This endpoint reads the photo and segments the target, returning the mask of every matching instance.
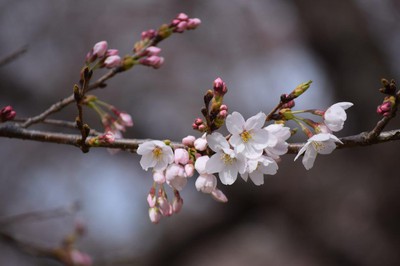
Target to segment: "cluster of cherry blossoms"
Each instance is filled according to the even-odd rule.
[[[288,145],[287,141],[295,131],[284,125],[287,121],[292,120],[296,122],[309,139],[300,150],[295,159],[303,155],[303,165],[307,170],[313,167],[317,154],[329,154],[336,148],[336,144],[342,142],[333,133],[341,130],[347,117],[345,110],[353,105],[346,102],[337,103],[325,110],[311,110],[291,111],[295,105],[294,100],[308,89],[311,82],[301,84],[290,94],[282,95],[280,104],[269,116],[261,112],[245,120],[243,116],[237,112],[228,113],[228,108],[223,102],[223,98],[227,91],[226,84],[218,77],[214,82],[213,89],[207,92],[204,97],[205,106],[202,110],[203,118],[197,118],[192,125],[193,129],[204,133],[201,137],[188,136],[183,138],[181,146],[172,145],[170,141],[161,141],[157,140],[147,141],[139,145],[137,153],[142,156],[140,163],[144,170],[152,169],[153,175],[153,184],[148,197],[150,220],[157,224],[162,216],[168,216],[178,212],[182,207],[183,201],[179,193],[186,185],[189,178],[197,173],[195,184],[197,190],[210,195],[215,199],[224,203],[228,200],[222,191],[217,188],[218,178],[223,185],[232,185],[239,176],[245,181],[249,179],[256,185],[263,185],[265,175],[273,175],[277,173],[280,157],[288,152]],[[321,123],[298,115],[303,113],[310,113],[323,118]],[[174,200],[169,204],[164,184],[171,187],[174,192]],[[224,136],[217,131],[224,123],[230,135]],[[269,120],[275,120],[273,124],[265,125]]]

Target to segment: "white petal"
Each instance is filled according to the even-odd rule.
[[[244,127],[247,131],[255,129],[261,129],[264,124],[265,124],[266,116],[264,113],[261,112],[256,115],[251,117],[245,122]]]
[[[208,144],[211,149],[216,152],[224,148],[229,148],[229,144],[223,135],[217,132],[215,132],[210,135],[207,135],[206,138]]]
[[[223,155],[223,153],[222,152],[218,152],[215,154],[207,161],[206,166],[206,172],[210,174],[219,172],[224,168],[224,164],[221,159],[221,158]]]
[[[317,153],[311,146],[310,148],[306,150],[305,154],[302,161],[303,164],[307,171],[308,170],[312,168],[317,155]]]
[[[255,149],[254,146],[248,143],[245,147],[243,153],[247,158],[251,159],[255,159],[262,155],[263,151],[263,149]]]
[[[252,180],[254,184],[258,186],[264,184],[264,176],[261,172],[257,171],[255,171],[249,174],[250,175],[250,179]]]
[[[241,135],[239,135],[235,134],[237,135],[232,135],[229,140],[229,143],[234,147],[236,147],[240,145],[241,144],[243,144],[243,141],[241,137],[239,136]]]
[[[271,145],[271,146],[275,145],[278,141],[279,140],[267,131],[266,130],[258,129],[260,130],[255,130],[253,131],[254,133],[253,137],[251,141],[252,145],[257,149],[263,149]]]
[[[319,143],[317,150],[318,153],[323,154],[328,154],[332,153],[333,150],[336,149],[336,145],[334,141],[327,141]]]
[[[228,130],[231,134],[239,134],[243,132],[245,121],[243,117],[240,113],[236,112],[231,113],[233,114],[227,116],[226,121],[226,126]]]
[[[326,141],[330,139],[331,139],[332,134],[326,133],[321,133],[314,135],[310,138],[309,138],[308,142],[317,141],[317,142]]]
[[[303,154],[307,149],[311,143],[312,142],[307,142],[299,151],[294,160],[295,161],[297,160],[299,156]]]
[[[195,164],[195,168],[199,174],[202,174],[206,173],[206,164],[209,159],[209,157],[207,156],[200,156],[202,157],[197,158]]]
[[[238,172],[236,167],[232,166],[228,167],[226,167],[220,172],[219,173],[219,177],[222,183],[226,185],[230,185],[234,183],[237,178],[237,176]]]
[[[150,168],[155,166],[157,162],[153,157],[153,154],[151,153],[146,153],[148,154],[144,154],[141,159],[140,162],[141,167],[146,171]]]
[[[246,171],[245,173],[241,174],[242,179],[247,182],[249,175]]]
[[[142,155],[147,154],[145,153],[150,153],[154,150],[155,146],[155,145],[152,141],[149,141],[145,142],[139,145],[138,149],[137,150],[137,154]]]

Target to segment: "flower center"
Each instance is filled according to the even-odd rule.
[[[324,146],[324,144],[320,142],[312,142],[313,145],[315,150],[318,152],[322,150]]]
[[[244,131],[244,132],[240,134],[241,138],[242,138],[243,142],[247,143],[248,141],[252,139],[252,138],[251,134],[247,131]]]
[[[232,165],[234,161],[234,157],[233,159],[229,154],[225,154],[225,152],[222,156],[222,158],[221,158],[225,165]]]
[[[156,147],[153,151],[153,154],[154,158],[159,159],[162,155],[162,149],[160,147]]]

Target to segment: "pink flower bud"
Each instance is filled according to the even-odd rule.
[[[122,125],[126,127],[130,127],[134,125],[133,124],[132,118],[128,113],[124,112],[120,112],[119,114],[119,118]]]
[[[153,208],[156,204],[156,199],[157,199],[155,195],[155,188],[153,187],[151,187],[150,191],[147,197],[147,201],[149,205],[150,208]]]
[[[108,49],[106,53],[106,57],[113,56],[114,55],[118,55],[119,51],[116,49]]]
[[[146,55],[158,55],[161,51],[162,50],[158,47],[154,46],[151,46],[147,48],[146,49],[145,51]]]
[[[152,223],[156,224],[160,221],[161,217],[161,214],[158,208],[156,207],[151,207],[153,208],[149,208],[149,217]]]
[[[142,40],[149,39],[151,39],[155,37],[156,35],[156,31],[153,29],[149,29],[151,30],[143,31],[141,34],[141,36]]]
[[[214,80],[214,86],[213,84],[214,91],[218,94],[223,95],[227,93],[227,88],[225,83],[219,76],[218,78]]]
[[[224,193],[220,190],[216,188],[215,190],[211,192],[212,197],[216,200],[223,203],[226,203],[228,200]]]
[[[161,57],[154,55],[148,57],[140,59],[139,62],[140,64],[153,67],[153,68],[158,69],[163,63],[165,58]]]
[[[377,112],[379,115],[388,116],[389,116],[392,108],[392,106],[391,102],[388,101],[383,103],[377,107]]]
[[[185,174],[184,167],[180,165],[176,164],[172,164],[167,167],[165,175],[167,181],[170,181],[174,179],[178,176],[180,177],[184,177]]]
[[[194,130],[198,130],[198,125],[194,123],[193,122],[192,127]]]
[[[157,198],[157,201],[159,208],[160,213],[164,216],[169,216],[171,215],[170,210],[171,206],[167,199],[165,197],[161,197],[161,196]]]
[[[188,135],[188,136],[182,139],[182,144],[186,146],[190,146],[189,147],[193,146],[195,139],[195,137],[190,135]]]
[[[188,164],[186,164],[184,168],[185,172],[187,177],[192,177],[194,173],[194,165],[190,163]]]
[[[186,165],[188,163],[189,159],[189,154],[187,150],[183,149],[176,149],[174,153],[174,160],[176,164]]]
[[[179,192],[177,190],[176,192],[178,193],[175,193],[174,198],[172,205],[172,209],[174,213],[179,213],[182,208],[183,204],[183,200],[180,196]]]
[[[228,114],[229,113],[225,110],[221,110],[218,114],[218,117],[222,119],[226,118]]]
[[[188,20],[189,16],[184,13],[179,13],[176,17],[176,19],[181,20]]]
[[[112,55],[112,56],[107,57],[105,61],[104,60],[105,67],[109,68],[113,68],[121,65],[121,61],[122,63],[120,56],[116,55]]]
[[[13,120],[15,118],[16,114],[16,112],[14,111],[12,106],[6,106],[0,110],[0,122],[4,122],[6,121]]]
[[[206,174],[206,164],[209,159],[209,157],[205,155],[206,156],[202,156],[196,159],[195,166],[195,168],[199,174]]]
[[[196,118],[194,122],[196,125],[200,125],[203,124],[203,120],[200,118]]]
[[[206,126],[203,124],[199,126],[198,129],[200,132],[204,132],[206,130]]]
[[[194,145],[195,149],[199,151],[205,151],[207,147],[207,142],[205,138],[199,138],[195,140]]]
[[[153,174],[153,178],[154,182],[159,183],[157,184],[162,184],[166,182],[166,178],[164,172],[162,171],[155,171]]]
[[[197,18],[192,18],[188,20],[187,27],[188,30],[192,30],[197,28],[201,23],[201,20]]]
[[[187,24],[189,24],[185,21],[182,21],[177,24],[175,29],[173,30],[176,32],[180,33],[184,32],[187,28]]]
[[[224,110],[228,111],[228,109],[227,105],[223,104],[220,106],[220,111]]]
[[[108,45],[106,41],[101,41],[97,43],[96,43],[93,48],[93,55],[94,55],[101,58],[102,57],[105,55],[106,51],[107,51]]]
[[[71,251],[70,252],[70,258],[73,264],[73,265],[86,266],[91,266],[93,262],[92,261],[91,257],[85,253],[81,252],[77,250],[73,250]]]

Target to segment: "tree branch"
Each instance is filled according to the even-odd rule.
[[[81,135],[75,134],[67,134],[33,130],[25,129],[11,123],[0,125],[0,137],[5,137],[18,139],[29,140],[52,143],[71,145],[79,148],[80,146],[79,142],[81,138]],[[400,140],[400,129],[382,132],[381,132],[379,136],[372,140],[367,139],[370,132],[363,132],[359,134],[340,138],[343,144],[338,144],[338,148],[344,148],[360,146],[367,146],[396,140]],[[116,139],[114,143],[101,143],[95,146],[91,144],[91,140],[95,137],[88,137],[85,144],[91,147],[113,148],[131,151],[132,152],[136,152],[139,144],[151,140],[149,139]],[[306,143],[293,143],[289,145],[288,155],[298,153],[299,149]],[[182,143],[176,142],[171,142],[171,144],[174,148],[183,147]]]
[[[0,59],[0,67],[1,67],[9,63],[10,63],[15,60],[27,51],[27,47],[26,45],[21,48],[6,56]]]

